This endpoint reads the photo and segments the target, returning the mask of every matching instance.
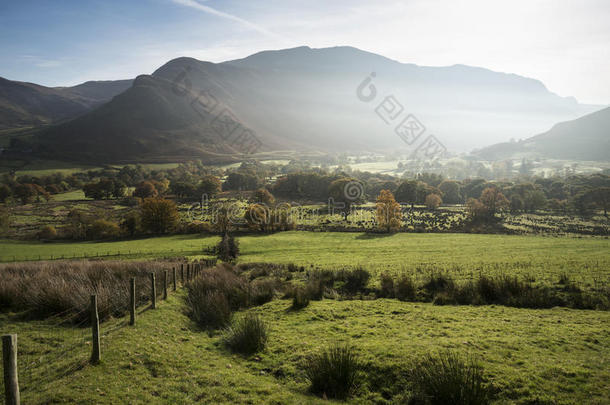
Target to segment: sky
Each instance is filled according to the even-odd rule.
[[[28,81],[50,86],[73,85],[84,81],[132,78],[140,74],[149,74],[169,60],[183,55],[214,62],[241,58],[262,50],[288,48],[305,45],[315,48],[348,45],[379,54],[401,62],[432,66],[463,64],[540,79],[549,90],[565,97],[572,96],[583,103],[610,104],[610,0],[521,0],[503,1],[481,0],[406,0],[402,1],[364,0],[206,0],[3,0],[0,4],[0,76],[13,80]]]

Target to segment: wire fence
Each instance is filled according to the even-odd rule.
[[[21,396],[27,398],[30,392],[45,392],[47,387],[87,366],[92,358],[93,342],[93,331],[92,308],[72,307],[39,321],[33,320],[28,321],[17,319],[18,344],[17,369]],[[137,287],[149,293],[148,299],[143,301],[140,294],[133,294],[133,306],[130,294],[126,294],[127,300],[103,309],[104,313],[121,315],[103,317],[100,321],[99,333],[102,353],[113,345],[113,335],[130,324],[130,310],[139,313],[152,307],[151,302],[156,302],[158,306],[169,294],[182,288],[191,280],[207,268],[216,266],[216,258],[192,263],[173,263],[169,269],[155,272],[155,298],[151,293],[152,289],[150,285],[144,285]],[[5,382],[3,377],[0,381],[0,404],[5,402]],[[5,375],[4,363],[0,363],[0,371]],[[12,332],[3,327],[1,333],[3,334]],[[131,289],[131,285],[126,285],[125,290]]]
[[[16,255],[0,257],[0,263],[24,262],[33,261],[73,260],[86,259],[119,258],[165,257],[174,257],[179,255],[192,256],[196,255],[200,256],[213,255],[213,248],[206,246],[200,248],[157,250],[151,250],[101,251],[91,253],[55,254],[44,255],[40,254],[28,255]]]

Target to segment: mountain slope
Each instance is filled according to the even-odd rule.
[[[88,82],[72,87],[51,88],[31,83],[12,81],[0,77],[0,129],[7,129],[28,126],[44,125],[75,117],[110,100],[111,98],[125,90],[131,85],[131,80],[106,81],[102,82]]]
[[[189,103],[193,96],[177,92],[171,82],[153,76],[143,75],[135,79],[131,88],[116,97],[110,102],[71,121],[50,128],[41,133],[37,147],[38,153],[44,156],[70,160],[104,162],[117,162],[138,159],[156,160],[161,154],[165,159],[175,160],[187,157],[193,158],[220,153],[235,153],[235,151],[221,142],[226,135],[222,126],[243,128],[242,124],[227,117],[221,122],[204,109],[193,109]]]
[[[546,132],[515,143],[502,143],[485,148],[475,153],[482,158],[490,160],[504,159],[514,157],[542,157],[555,159],[576,160],[589,160],[606,161],[610,160],[610,107],[609,107],[570,121],[558,123]]]
[[[579,104],[572,98],[562,98],[550,92],[537,80],[468,66],[428,67],[400,63],[382,56],[349,47],[315,49],[300,47],[292,49],[260,52],[243,59],[216,64],[183,57],[168,62],[145,79],[141,77],[128,91],[99,108],[71,122],[63,123],[40,134],[38,151],[48,150],[69,159],[134,160],[215,154],[230,154],[241,151],[225,139],[215,137],[212,123],[219,114],[228,120],[227,127],[237,127],[242,131],[251,130],[262,143],[261,150],[289,149],[334,151],[387,150],[414,147],[404,144],[393,130],[403,117],[413,113],[426,128],[426,135],[433,133],[451,150],[462,151],[512,137],[522,137],[544,130],[553,124],[593,111],[596,107]],[[372,101],[360,101],[357,88],[374,71],[373,82],[377,97]],[[396,103],[394,112],[383,111],[390,95]]]

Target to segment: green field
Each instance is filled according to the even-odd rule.
[[[308,393],[302,364],[306,356],[333,342],[347,342],[355,347],[368,372],[350,403],[389,403],[382,395],[405,389],[398,377],[423,354],[451,349],[476,356],[482,362],[487,377],[499,391],[498,403],[607,404],[610,372],[607,365],[610,360],[610,312],[559,309],[531,310],[500,307],[442,307],[380,299],[372,301],[316,301],[300,312],[289,312],[290,300],[278,300],[249,310],[260,314],[271,326],[269,343],[264,352],[248,357],[232,354],[221,344],[221,335],[201,332],[184,313],[183,292],[160,304],[159,310],[140,312],[136,327],[125,326],[125,318],[102,324],[102,364],[97,366],[86,365],[90,347],[87,328],[77,329],[48,326],[49,322],[23,322],[10,315],[0,315],[3,331],[19,334],[22,373],[21,380],[23,404],[52,403],[273,403],[325,403]],[[40,358],[50,365],[38,371],[27,371],[27,361]],[[66,346],[74,348],[61,355]]]
[[[241,251],[240,262],[265,262],[288,263],[325,268],[334,268],[362,265],[377,275],[384,270],[394,274],[407,272],[418,278],[427,276],[432,272],[448,272],[457,280],[475,278],[479,273],[497,275],[504,274],[532,278],[537,282],[547,282],[556,283],[563,274],[584,286],[595,286],[610,280],[610,240],[605,238],[562,238],[531,236],[458,234],[414,234],[372,235],[360,233],[303,232],[293,231],[266,235],[239,236]],[[0,260],[6,261],[44,258],[91,256],[109,254],[127,256],[131,258],[185,256],[194,257],[204,254],[203,249],[217,243],[218,238],[214,236],[177,235],[172,236],[113,242],[48,243],[11,241],[7,240],[0,242]]]
[[[438,306],[428,303],[401,302],[395,299],[314,301],[302,311],[289,311],[291,301],[277,296],[272,302],[246,310],[260,314],[271,328],[268,346],[262,353],[247,357],[230,353],[222,344],[221,332],[204,333],[185,314],[184,292],[180,290],[154,311],[141,307],[137,327],[127,327],[125,317],[102,323],[102,365],[87,365],[90,342],[89,329],[59,326],[52,321],[25,321],[18,314],[0,313],[1,332],[19,334],[22,399],[27,404],[52,403],[326,403],[309,393],[303,365],[306,356],[334,342],[347,342],[356,348],[366,370],[353,397],[347,402],[390,404],[405,387],[403,377],[424,354],[450,349],[477,357],[497,392],[496,404],[535,404],[608,403],[610,372],[610,312],[560,308],[532,310],[492,305],[476,306]],[[598,288],[610,278],[609,240],[604,238],[560,238],[523,236],[456,234],[417,234],[369,235],[362,233],[326,233],[290,231],[268,235],[240,235],[240,262],[294,263],[309,268],[367,267],[375,276],[384,271],[410,274],[420,279],[436,271],[446,271],[458,280],[476,277],[479,272],[492,275],[514,274],[532,281],[556,285],[564,274],[583,286]],[[178,257],[196,258],[206,255],[205,249],[217,244],[218,236],[181,235],[115,242],[43,243],[1,241],[1,257],[71,256],[120,253],[122,259]]]

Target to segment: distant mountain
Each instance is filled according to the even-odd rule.
[[[220,114],[227,130],[239,128],[237,132],[252,131],[262,143],[261,150],[287,149],[328,151],[391,150],[408,147],[394,132],[397,123],[411,113],[426,127],[426,134],[434,133],[450,150],[463,151],[513,137],[524,137],[550,127],[553,123],[573,118],[593,111],[599,107],[579,104],[572,98],[562,98],[550,92],[537,80],[468,66],[428,67],[400,63],[378,55],[349,47],[315,49],[300,47],[291,49],[261,52],[242,59],[215,64],[190,58],[179,58],[166,63],[151,75],[138,78],[130,89],[106,104],[73,120],[46,130],[39,135],[37,150],[75,160],[94,159],[104,161],[205,156],[241,152],[227,136],[219,136],[215,128]],[[363,101],[357,97],[357,89],[372,72],[376,97],[371,101]],[[392,113],[388,103],[393,100],[395,104]]]
[[[526,139],[519,142],[503,143],[493,145],[476,152],[477,156],[489,160],[495,160],[526,157],[530,158],[539,157],[566,160],[610,161],[610,108],[606,108],[571,121],[558,123],[546,132]]]
[[[12,81],[0,77],[0,129],[6,129],[49,124],[72,118],[92,109],[108,101],[114,96],[126,90],[131,84],[132,80],[102,81],[88,82],[72,87],[60,87],[56,88],[46,87],[31,83]]]

